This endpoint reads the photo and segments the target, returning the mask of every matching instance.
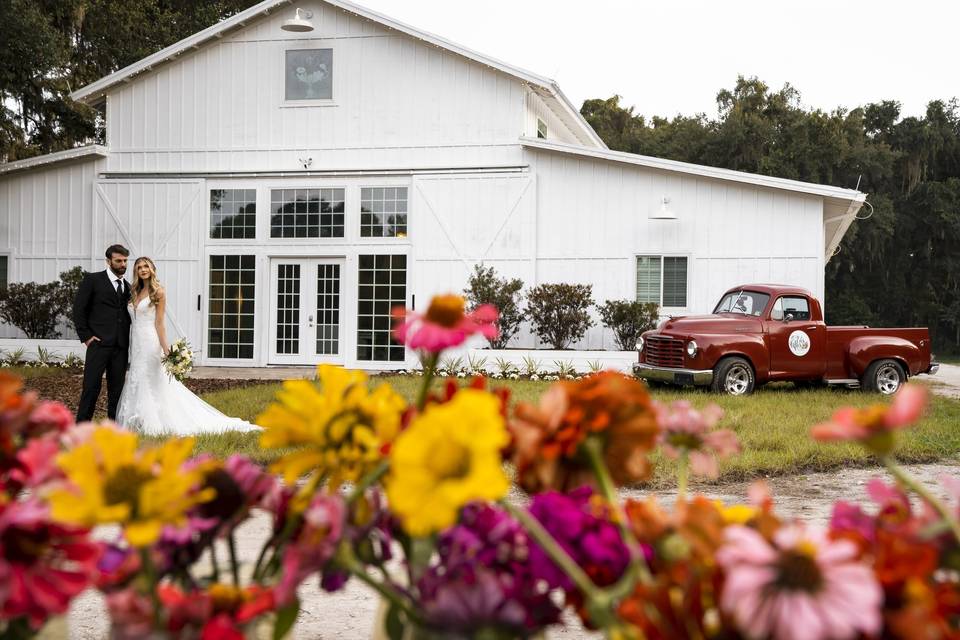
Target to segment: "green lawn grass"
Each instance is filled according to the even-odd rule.
[[[809,427],[829,418],[835,409],[845,405],[863,406],[884,401],[878,396],[844,389],[796,390],[790,384],[767,385],[749,397],[729,397],[691,389],[656,388],[652,396],[661,401],[686,399],[699,408],[714,401],[724,409],[725,415],[721,425],[737,432],[744,452],[721,463],[721,482],[738,481],[758,477],[830,470],[853,466],[868,466],[875,462],[856,444],[819,444],[808,436]],[[928,462],[956,458],[960,452],[960,401],[934,396],[926,419],[919,425],[903,433],[898,455],[902,462]],[[266,384],[250,388],[206,394],[205,399],[225,413],[252,420],[267,406],[280,384]],[[259,450],[256,434],[231,434],[199,437],[198,449],[222,456],[235,452],[247,454],[258,460],[267,461],[276,457],[277,452]],[[548,386],[547,382],[519,381],[491,381],[493,386],[507,386],[511,391],[512,401],[535,401]],[[414,398],[422,379],[417,377],[384,376],[372,378],[372,384],[389,383],[410,402]],[[655,454],[656,472],[653,481],[654,486],[664,486],[673,482],[674,465]],[[436,381],[436,388],[440,388],[444,381]]]

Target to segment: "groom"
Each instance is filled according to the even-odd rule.
[[[105,271],[86,274],[80,285],[73,307],[73,318],[79,338],[87,348],[85,362],[82,391],[76,418],[77,422],[92,420],[96,403],[99,396],[104,372],[107,377],[108,399],[107,415],[109,419],[114,420],[124,382],[128,361],[129,334],[131,321],[126,307],[130,297],[130,285],[124,280],[129,252],[124,246],[116,244],[107,248],[105,253],[107,267]]]

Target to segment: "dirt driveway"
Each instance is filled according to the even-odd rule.
[[[769,479],[779,513],[784,517],[800,519],[815,525],[823,525],[828,521],[833,502],[840,499],[868,503],[864,487],[871,478],[884,475],[881,469],[850,469],[828,473],[816,473]],[[365,586],[353,579],[342,592],[331,595],[321,593],[313,580],[301,589],[303,606],[293,637],[304,639],[360,639],[369,637],[378,601]],[[47,638],[70,638],[76,640],[98,640],[108,637],[108,626],[102,600],[95,592],[89,592],[75,601],[68,620],[68,629],[50,629]],[[249,522],[239,530],[238,542],[240,557],[250,559],[254,557],[269,528],[269,519],[262,517]],[[929,385],[935,393],[960,399],[960,366],[944,365],[937,376],[924,376],[917,379]],[[938,464],[912,465],[908,469],[939,494],[938,479],[942,475],[960,473],[960,463],[946,461]],[[728,485],[693,487],[702,493],[730,504],[746,502],[747,483],[737,483]],[[586,632],[573,619],[567,627],[553,632],[551,638],[592,638],[600,636]],[[655,492],[661,500],[670,501],[675,497],[672,491]],[[623,491],[623,496],[642,497],[645,492]]]

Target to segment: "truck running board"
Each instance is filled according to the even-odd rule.
[[[860,388],[860,381],[856,379],[825,379],[826,384],[831,385],[844,385],[850,388]]]

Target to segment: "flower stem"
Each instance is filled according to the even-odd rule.
[[[150,553],[150,548],[146,547],[140,549],[141,562],[144,574],[147,580],[149,587],[149,594],[152,606],[152,625],[155,630],[161,630],[161,606],[158,589],[158,582],[154,565]]]
[[[892,456],[882,456],[881,459],[888,471],[903,485],[913,491],[931,506],[943,519],[958,542],[960,542],[960,523],[951,513],[948,507],[928,490],[922,483],[912,476],[895,461]]]
[[[422,412],[425,406],[427,397],[435,372],[439,357],[439,353],[428,353],[423,356],[424,373],[423,378],[423,383],[419,392],[417,400],[417,409]]]
[[[503,506],[527,531],[553,561],[566,573],[588,600],[606,600],[606,596],[602,592],[582,569],[559,544],[540,522],[525,509],[517,507],[503,500]]]
[[[239,565],[237,556],[235,536],[232,529],[227,539],[229,554],[231,565],[231,569],[234,586],[239,587],[240,585]]]
[[[677,501],[686,500],[689,471],[689,451],[684,448],[681,451],[678,466],[678,486]]]
[[[389,459],[383,459],[356,484],[347,501],[348,506],[353,504],[362,497],[367,488],[371,486],[381,479],[389,469]]]
[[[409,621],[419,624],[421,620],[419,616],[410,606],[402,594],[393,585],[378,580],[369,575],[362,564],[356,557],[351,547],[346,543],[341,543],[335,558],[335,563],[348,571],[373,589],[392,604],[400,609],[406,616]]]

